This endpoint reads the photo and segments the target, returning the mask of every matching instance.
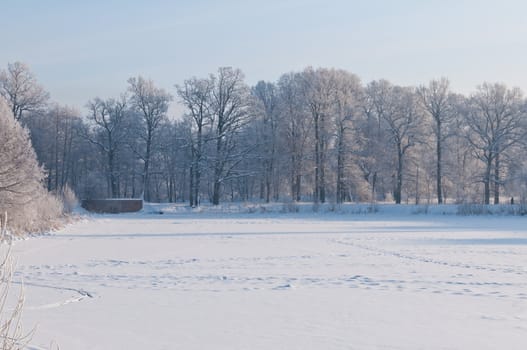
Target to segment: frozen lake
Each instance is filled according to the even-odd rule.
[[[525,349],[527,339],[527,218],[509,216],[465,217],[453,215],[409,215],[381,214],[359,215],[299,213],[279,214],[171,213],[160,215],[142,213],[131,215],[95,215],[53,234],[16,242],[14,252],[17,263],[17,280],[23,277],[26,291],[25,328],[39,324],[30,349],[47,348],[53,340],[65,349],[343,349]]]

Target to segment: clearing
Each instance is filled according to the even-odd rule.
[[[54,341],[63,349],[216,349],[405,349],[524,349],[527,341],[527,231],[526,218],[509,216],[464,217],[453,215],[402,215],[388,212],[371,214],[310,213],[242,213],[173,211],[163,215],[146,213],[111,215],[93,215],[58,232],[16,242],[13,255],[17,261],[16,281],[24,280],[26,299],[23,321],[26,329],[39,324],[29,349],[45,349]]]

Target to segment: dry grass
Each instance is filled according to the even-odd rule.
[[[26,348],[34,333],[34,329],[27,333],[23,331],[21,320],[25,297],[23,286],[21,287],[13,306],[10,305],[10,295],[13,277],[13,262],[11,256],[11,240],[7,238],[7,218],[5,213],[0,221],[0,235],[3,239],[0,248],[2,258],[0,264],[0,350],[20,350]]]

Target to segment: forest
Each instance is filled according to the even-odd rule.
[[[526,160],[527,102],[521,90],[498,83],[483,82],[468,96],[452,91],[448,78],[432,80],[419,86],[400,86],[386,80],[379,80],[363,83],[357,75],[341,69],[308,67],[301,71],[282,74],[276,82],[260,81],[253,86],[248,85],[241,70],[224,66],[209,75],[176,82],[170,91],[158,87],[155,82],[141,76],[128,78],[127,89],[118,96],[87,96],[84,112],[52,100],[28,65],[15,61],[0,71],[0,93],[11,112],[13,121],[22,125],[30,140],[40,167],[29,167],[28,172],[33,172],[48,191],[59,195],[72,190],[79,199],[102,198],[142,198],[150,202],[184,202],[194,207],[204,203],[219,204],[226,201],[285,202],[310,201],[314,203],[373,202],[416,203],[504,203],[525,201],[527,178]],[[177,104],[183,115],[170,115],[170,104]],[[5,121],[0,132],[6,132],[8,126]]]

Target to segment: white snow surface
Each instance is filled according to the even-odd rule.
[[[17,261],[16,281],[24,280],[26,299],[23,321],[26,329],[39,324],[29,349],[47,349],[53,340],[62,349],[229,349],[525,349],[527,345],[527,218],[503,215],[473,216],[441,215],[443,209],[427,215],[417,213],[423,210],[382,209],[376,213],[320,212],[305,210],[295,213],[270,212],[263,209],[250,213],[227,209],[214,211],[152,205],[137,214],[92,215],[57,232],[16,242],[13,255]]]

